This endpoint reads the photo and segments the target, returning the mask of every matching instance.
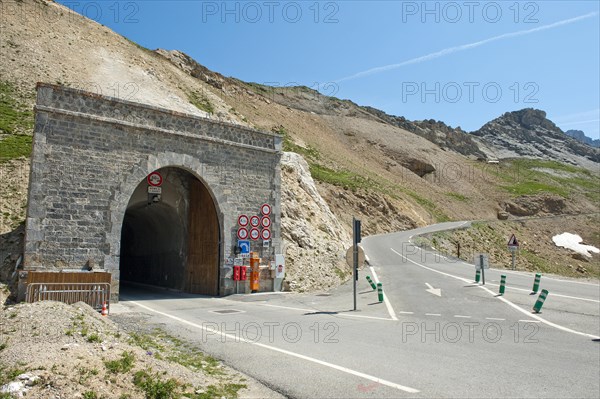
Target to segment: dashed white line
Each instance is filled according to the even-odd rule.
[[[291,356],[337,370],[352,375],[372,381],[376,383],[400,390],[410,393],[419,393],[420,391],[416,389],[391,382],[377,377],[324,361],[304,355],[257,342],[248,340],[242,337],[221,332],[217,330],[188,321],[179,317],[155,310],[147,306],[131,300],[131,303],[150,311],[199,329],[212,334],[219,335],[226,338],[244,342],[253,345]]]
[[[501,321],[505,321],[507,319],[501,318],[497,318],[489,317],[484,318],[487,320]]]
[[[484,286],[479,285],[478,287],[484,290],[499,300],[500,300],[512,307],[516,310],[545,324],[563,331],[583,336],[594,339],[600,339],[599,336],[578,331],[568,328],[549,321],[538,316],[525,309],[524,309],[508,300],[502,296],[496,296],[496,293],[495,293]],[[472,280],[440,271],[423,265],[410,259],[391,248],[390,248],[394,253],[412,263],[422,268],[465,282],[470,283],[472,282]]]
[[[471,318],[471,316],[463,315],[454,315],[455,318]]]
[[[344,312],[326,311],[317,309],[312,309],[291,307],[278,305],[268,304],[262,303],[258,303],[258,305],[263,306],[293,310],[301,311],[309,313],[321,312],[325,313],[330,312],[334,316],[342,316],[358,318],[363,318],[390,321],[394,319],[379,317],[362,315],[358,315]]]
[[[524,320],[518,320],[518,322],[523,322],[536,323],[540,323],[540,321],[538,320],[528,320],[522,319]]]
[[[424,314],[427,316],[441,316],[441,314],[427,313]]]
[[[404,311],[400,311],[397,313],[402,314],[414,314],[414,312]]]

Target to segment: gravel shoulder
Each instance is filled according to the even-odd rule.
[[[133,313],[104,317],[82,302],[71,305],[50,301],[31,304],[24,303],[1,309],[0,314],[0,399],[21,397],[52,399],[149,398],[164,399],[185,397],[190,398],[278,398],[282,396],[249,377],[236,371],[174,336],[168,334],[158,326],[150,323],[141,314]]]

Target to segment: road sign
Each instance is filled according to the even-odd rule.
[[[161,186],[163,182],[163,178],[159,172],[153,172],[147,176],[147,181],[150,186],[159,187]]]
[[[243,266],[244,262],[243,258],[235,258],[234,261],[234,266]]]
[[[238,242],[238,246],[240,249],[240,255],[249,254],[250,252],[250,241],[246,240],[239,240]]]
[[[247,239],[248,237],[248,230],[245,228],[239,228],[237,234],[238,239],[243,240]]]
[[[257,216],[252,216],[250,219],[250,225],[253,227],[258,227],[260,224],[260,218]]]
[[[512,246],[513,247],[518,250],[519,244],[515,235],[513,233],[509,240],[507,246],[508,244],[509,250]]]
[[[264,215],[270,215],[271,211],[271,206],[268,204],[263,204],[261,207],[261,213]]]
[[[270,240],[271,236],[271,231],[268,229],[263,229],[261,233],[261,235],[262,239],[266,241]]]
[[[238,223],[241,227],[245,227],[248,225],[249,221],[249,220],[248,216],[241,214],[238,218]]]
[[[260,231],[258,229],[254,228],[250,230],[250,239],[253,240],[257,240],[260,236]]]
[[[268,240],[263,240],[263,248],[269,248],[270,246],[270,241]]]
[[[162,189],[161,187],[153,186],[148,186],[148,193],[151,194],[162,194]]]
[[[271,220],[268,216],[264,216],[261,220],[261,223],[262,227],[267,228],[269,228],[271,225]]]

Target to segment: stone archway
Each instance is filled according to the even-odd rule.
[[[124,215],[121,231],[119,268],[121,281],[145,284],[179,290],[191,293],[209,295],[219,295],[219,267],[221,234],[217,209],[208,188],[195,175],[184,169],[175,167],[167,167],[157,170],[164,178],[160,200],[154,202],[148,195],[148,185],[145,178],[138,184],[130,198]]]

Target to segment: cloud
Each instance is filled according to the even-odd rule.
[[[338,83],[344,81],[352,80],[396,69],[405,66],[424,62],[458,52],[472,49],[496,41],[527,35],[534,33],[559,27],[597,16],[599,12],[592,12],[587,14],[530,29],[507,33],[479,41],[462,45],[452,47],[402,62],[373,68],[339,79],[334,82]]]

